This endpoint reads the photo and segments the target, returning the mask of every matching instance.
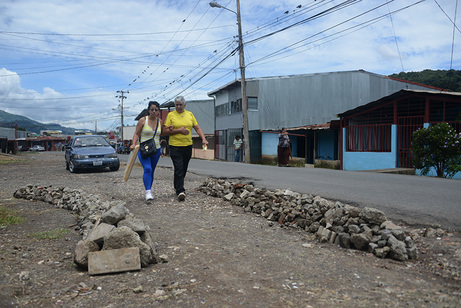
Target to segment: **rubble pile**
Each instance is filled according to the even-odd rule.
[[[153,240],[149,231],[151,229],[140,220],[134,217],[125,206],[125,202],[116,200],[112,201],[103,201],[96,195],[89,194],[85,193],[81,190],[75,190],[65,187],[40,186],[28,185],[15,191],[14,197],[31,200],[42,201],[55,205],[56,207],[69,210],[76,214],[77,218],[77,227],[83,239],[77,243],[74,256],[74,261],[79,267],[88,268],[89,253],[103,251],[137,247],[139,250],[140,263],[142,267],[146,267],[152,263],[158,263],[162,260],[158,255],[156,247],[157,245]]]
[[[267,219],[288,227],[299,228],[315,234],[319,241],[333,243],[345,248],[367,251],[381,258],[389,258],[401,261],[418,258],[418,250],[411,236],[405,233],[403,229],[388,220],[383,212],[370,207],[360,208],[339,202],[335,202],[316,196],[294,192],[290,190],[280,190],[270,191],[265,189],[257,188],[250,184],[235,183],[220,179],[208,178],[198,189],[204,193],[211,196],[221,198],[243,208],[247,212],[255,213]]]

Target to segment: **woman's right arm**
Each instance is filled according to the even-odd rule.
[[[138,142],[139,144],[139,139],[141,135],[142,129],[144,125],[144,123],[141,123],[145,121],[144,117],[143,119],[140,119],[137,124],[133,137],[131,147],[130,145],[130,149],[133,150],[135,147]]]

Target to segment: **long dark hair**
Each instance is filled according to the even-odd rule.
[[[149,101],[148,106],[148,108],[147,108],[149,112],[151,106],[154,105],[160,110],[160,106],[158,102],[156,101]]]

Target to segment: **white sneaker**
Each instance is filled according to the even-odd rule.
[[[179,201],[184,201],[186,196],[184,192],[180,192],[182,193],[179,193],[178,198]]]
[[[145,196],[146,200],[147,201],[152,200],[154,199],[152,195],[151,191],[147,191]]]

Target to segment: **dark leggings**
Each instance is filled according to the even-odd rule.
[[[192,145],[183,147],[173,146],[170,145],[170,156],[172,160],[174,167],[174,186],[177,195],[180,193],[185,191],[184,186],[184,179],[187,173],[188,165],[192,155]]]

